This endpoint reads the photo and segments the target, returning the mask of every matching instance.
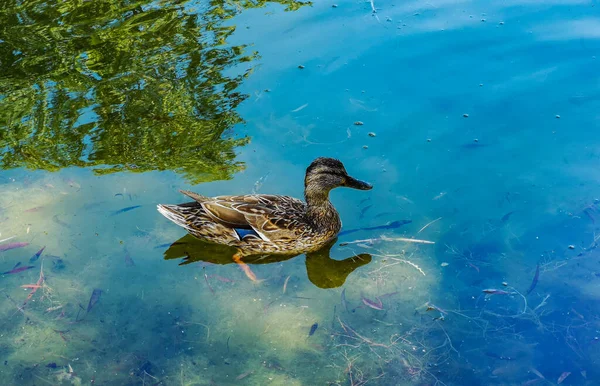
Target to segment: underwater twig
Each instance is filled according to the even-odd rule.
[[[291,276],[292,275],[288,275],[286,279],[285,280],[283,287],[282,293],[285,294],[286,292],[288,282]]]
[[[0,290],[16,307],[18,311],[18,312],[25,314],[25,312],[23,308],[19,306],[17,302],[7,293],[3,290],[5,289],[0,289]],[[15,313],[16,315],[16,312]]]
[[[377,269],[376,269],[372,271],[368,273],[371,274],[372,274],[388,268],[402,263],[403,262],[397,261],[399,262],[389,263],[391,264],[386,264]],[[390,255],[375,255],[378,256],[382,256],[387,257]],[[412,253],[408,256],[409,258],[414,255]],[[396,256],[400,256],[398,255],[393,255]]]
[[[79,308],[78,313],[77,313],[75,322],[78,322],[79,321],[78,318],[80,314],[81,310],[85,310],[85,308],[80,304],[82,303],[78,303]]]
[[[524,302],[524,306],[522,314],[526,312],[527,310],[528,305],[527,304],[527,300],[525,296],[518,291],[516,289],[512,288],[523,300]]]
[[[369,0],[370,2],[370,4],[372,9],[372,13],[376,13],[377,12],[376,9],[374,5],[374,0]]]
[[[394,257],[390,257],[390,259],[396,261],[408,264],[409,265],[410,265],[416,269],[424,276],[426,276],[426,273],[417,265],[408,260],[396,258]]]
[[[382,347],[389,349],[389,346],[380,343],[374,342],[371,340],[359,334],[349,326],[343,323],[339,317],[338,316],[338,320],[344,331],[348,332],[348,330],[352,333],[358,338],[369,345],[369,346]]]
[[[16,237],[16,236],[17,235],[6,238],[2,240],[0,240],[0,243],[10,240]]]
[[[205,267],[203,267],[203,270],[205,281],[209,289],[214,296],[215,292],[211,285],[210,284],[208,280],[208,277],[206,273]]]
[[[415,239],[409,238],[400,237],[390,238],[385,236],[381,236],[381,240],[384,241],[398,241],[410,243],[425,244],[435,244],[435,242],[426,240]]]
[[[546,305],[547,304],[546,300],[550,297],[550,294],[546,295],[540,304],[533,309],[533,312],[537,311],[540,308]]]
[[[568,262],[566,261],[560,260],[562,261],[550,261],[541,265],[542,271],[543,272],[547,272],[551,271],[556,270],[568,264]],[[553,267],[549,266],[553,265]]]
[[[51,385],[53,385],[55,384],[35,374],[31,374],[40,380]]]
[[[437,323],[446,336],[446,337],[451,349],[458,354],[459,358],[460,357],[460,353],[457,351],[453,345],[451,340],[445,329],[443,327],[439,321],[440,320],[436,320],[435,323]]]
[[[199,325],[205,327],[207,331],[206,340],[207,344],[209,342],[210,332],[210,327],[207,325],[201,323],[193,322],[184,322],[181,324],[186,325],[187,323],[187,325],[191,324],[195,325]]]
[[[144,369],[143,371],[144,375],[143,380],[143,385],[145,385],[145,379],[146,375],[147,375],[152,378],[156,381],[158,381],[158,378],[155,377],[150,374]]]
[[[522,312],[512,315],[505,315],[499,314],[489,311],[483,311],[486,313],[494,316],[507,317],[513,318],[518,317],[519,317],[527,312],[527,301],[526,297],[513,287],[509,287],[507,288],[515,292],[506,293],[506,294],[511,295],[519,294],[518,295],[522,298],[524,303]]]
[[[371,255],[390,259],[396,261],[396,263],[391,263],[379,268],[378,270],[375,270],[370,273],[372,273],[376,272],[384,268],[386,268],[402,263],[408,264],[415,268],[416,269],[424,276],[426,276],[426,273],[417,265],[409,260],[396,258],[391,256],[403,256],[401,255],[381,255],[372,253]]]
[[[345,246],[351,244],[365,244],[372,245],[379,241],[398,241],[410,243],[425,244],[435,244],[435,242],[424,240],[408,238],[400,237],[391,238],[386,236],[382,236],[378,238],[372,238],[340,243],[340,246]]]
[[[440,217],[428,223],[420,229],[417,233],[418,234],[420,233],[428,227],[438,221],[442,219],[442,217]]]
[[[36,292],[38,288],[40,288],[45,285],[45,278],[43,272],[43,263],[44,261],[42,259],[41,265],[39,278],[36,284],[37,285],[32,285],[32,290],[28,295],[26,299],[23,303],[22,307],[24,307],[26,304],[33,296]]]

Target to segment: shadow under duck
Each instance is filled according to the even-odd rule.
[[[372,190],[372,185],[349,176],[341,161],[331,158],[320,157],[314,160],[306,170],[305,181],[305,202],[288,196],[257,194],[234,196],[219,196],[210,198],[188,191],[180,191],[195,201],[177,205],[158,204],[158,211],[167,218],[185,229],[192,235],[200,239],[237,248],[239,252],[233,258],[258,254],[299,254],[318,250],[336,237],[342,227],[339,215],[329,199],[329,192],[336,187],[347,187],[362,190]]]

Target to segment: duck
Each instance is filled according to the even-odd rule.
[[[304,201],[290,196],[265,194],[235,195],[208,197],[186,190],[179,191],[194,201],[181,204],[158,204],[157,209],[163,216],[184,229],[191,235],[201,240],[234,247],[238,250],[233,257],[236,262],[245,256],[271,254],[299,254],[317,251],[336,239],[342,225],[339,214],[329,199],[329,194],[332,189],[339,187],[345,187],[361,190],[371,190],[373,185],[352,177],[347,172],[342,162],[334,158],[320,157],[312,162],[306,170],[304,182]]]

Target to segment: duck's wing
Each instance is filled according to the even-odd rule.
[[[219,196],[200,203],[205,211],[214,221],[231,228],[253,230],[263,241],[272,241],[289,239],[291,240],[295,238],[307,228],[302,220],[304,216],[305,205],[302,201],[286,196],[264,195],[246,195],[244,196]]]
[[[205,202],[203,201],[208,201],[211,199],[209,198],[190,191],[184,190],[180,190],[180,194],[181,193],[191,198],[200,203]]]

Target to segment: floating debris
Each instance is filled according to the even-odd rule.
[[[72,179],[69,178],[64,180],[69,186],[75,188],[79,190],[81,189],[81,185]]]
[[[438,200],[445,196],[448,193],[446,192],[441,192],[441,193],[434,197],[433,198],[432,200]]]
[[[425,305],[426,309],[426,313],[428,311],[436,311],[443,315],[447,315],[448,314],[447,311],[444,310],[431,303],[427,302]]]
[[[362,101],[357,99],[349,98],[349,102],[354,106],[366,111],[370,112],[374,112],[378,110],[377,108],[372,108],[366,105],[365,102]]]
[[[302,110],[308,106],[309,104],[307,103],[305,104],[304,104],[293,110],[290,112],[296,113],[294,112],[298,112]]]
[[[557,381],[557,384],[561,384],[571,373],[572,372],[563,372],[560,376]]]
[[[248,372],[243,373],[236,377],[236,380],[241,380],[252,374],[255,371],[251,370],[250,371],[246,371]]]
[[[497,295],[495,294],[502,295],[511,295],[512,293],[503,290],[497,289],[483,289],[482,292],[489,295]]]
[[[58,310],[63,308],[63,305],[57,305],[59,306],[50,307],[45,310],[45,314],[46,313]]]
[[[532,367],[530,367],[530,371],[541,379],[545,379],[545,378],[541,372],[540,372],[536,369]]]

